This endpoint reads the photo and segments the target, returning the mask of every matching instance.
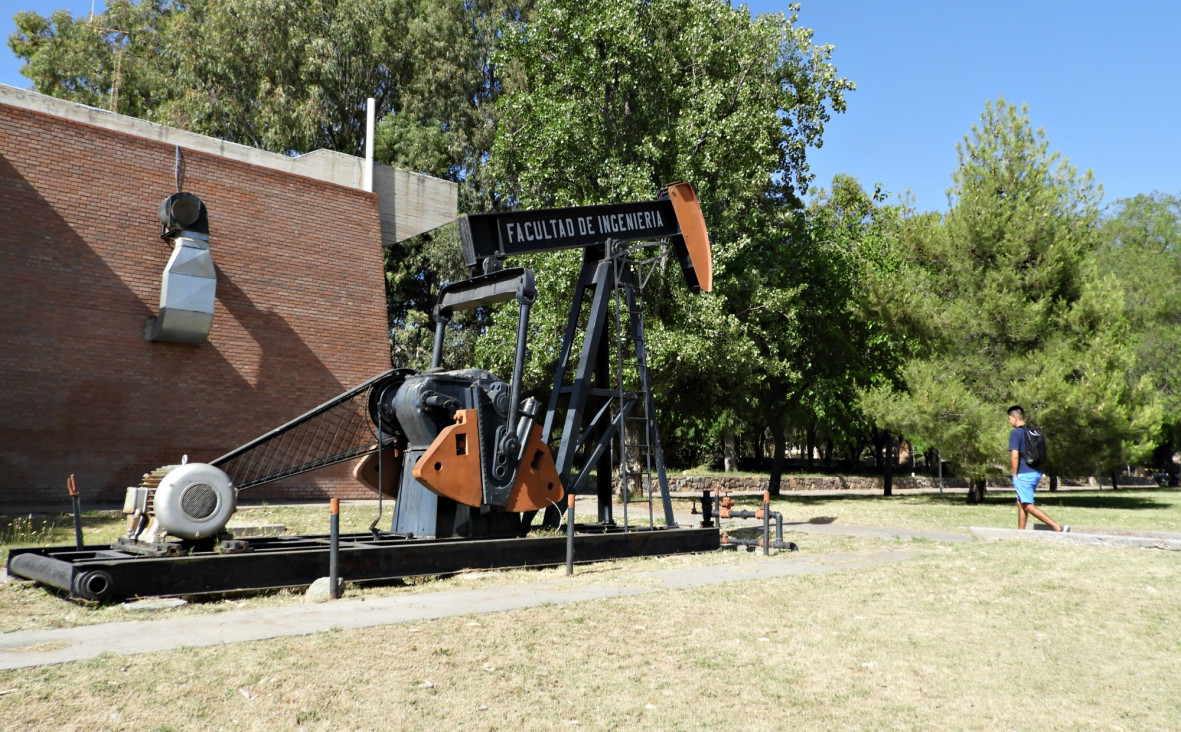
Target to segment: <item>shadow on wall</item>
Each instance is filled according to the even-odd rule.
[[[281,314],[257,306],[238,284],[234,272],[218,269],[218,306],[209,343],[197,347],[143,341],[145,320],[155,315],[161,275],[172,247],[159,239],[154,207],[135,203],[134,215],[102,204],[128,193],[103,191],[97,180],[77,193],[53,188],[51,203],[0,153],[0,276],[0,384],[0,504],[46,505],[66,502],[65,479],[72,472],[91,501],[120,501],[125,487],[137,483],[143,471],[178,461],[186,452],[195,460],[210,460],[344,390],[343,386]],[[77,210],[83,197],[101,217]],[[233,271],[233,252],[227,249],[222,256]],[[214,258],[218,258],[216,224],[213,220]],[[169,182],[160,182],[161,197],[169,191]]]

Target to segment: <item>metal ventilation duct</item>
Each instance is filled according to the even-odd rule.
[[[163,274],[158,316],[148,321],[145,331],[145,340],[199,345],[207,340],[212,325],[216,295],[216,272],[209,249],[208,221],[204,205],[197,196],[189,193],[178,193],[165,199],[160,205],[158,213],[163,229],[162,238],[173,240],[174,248]]]

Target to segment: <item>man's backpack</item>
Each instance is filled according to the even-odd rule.
[[[1047,458],[1047,444],[1045,434],[1042,429],[1028,425],[1024,425],[1024,443],[1022,457],[1026,464],[1033,468],[1040,468],[1045,462]]]

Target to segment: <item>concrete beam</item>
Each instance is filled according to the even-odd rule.
[[[458,187],[455,183],[383,165],[374,165],[374,190],[379,197],[383,243],[387,246],[456,220]]]

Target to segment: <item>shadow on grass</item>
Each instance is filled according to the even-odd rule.
[[[1089,492],[1058,492],[1038,491],[1036,502],[1040,505],[1097,509],[1112,509],[1135,510],[1166,509],[1177,505],[1179,501],[1167,501],[1144,495],[1144,491],[1130,492],[1117,491]],[[827,504],[838,502],[870,503],[884,501],[903,501],[913,504],[924,504],[934,506],[967,506],[964,493],[914,494],[890,496],[857,494],[813,496],[786,493],[772,499],[803,506]],[[990,488],[985,497],[984,505],[1011,505],[1015,499],[1013,492]],[[735,497],[734,504],[761,505],[761,500],[756,497]],[[831,523],[833,519],[827,515],[810,519],[810,523]],[[1176,489],[1161,489],[1153,493],[1163,493],[1176,498],[1181,492]]]

